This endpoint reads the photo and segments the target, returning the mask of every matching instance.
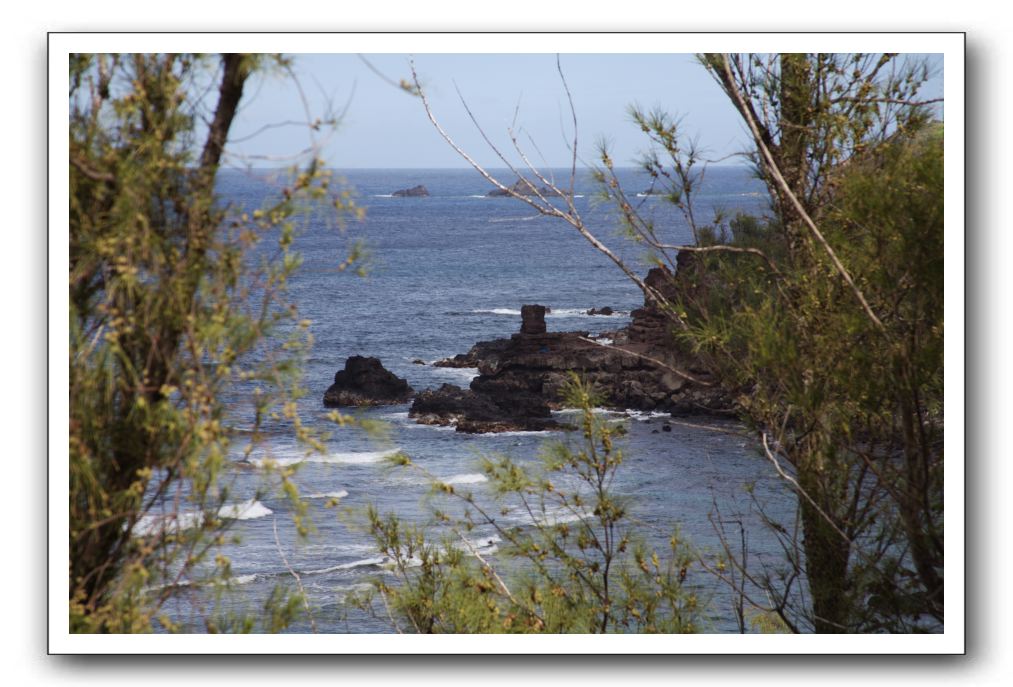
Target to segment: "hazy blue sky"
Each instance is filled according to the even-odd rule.
[[[712,78],[687,54],[563,54],[560,59],[573,97],[578,119],[580,157],[589,162],[596,162],[596,143],[604,137],[610,142],[614,160],[621,166],[633,164],[648,144],[643,134],[630,121],[627,109],[633,102],[647,108],[659,107],[682,118],[682,128],[716,159],[744,149],[747,139],[742,123]],[[516,124],[522,146],[536,165],[569,166],[568,140],[573,139],[571,118],[553,54],[419,54],[413,59],[438,120],[455,140],[485,166],[502,166],[468,117],[455,89],[459,89],[486,132],[503,152],[514,152],[507,133],[519,102]],[[324,115],[328,100],[338,112],[348,107],[339,129],[330,136],[323,151],[327,165],[339,168],[460,167],[468,164],[443,141],[426,117],[420,100],[405,93],[381,78],[355,54],[295,55],[296,71],[313,115]],[[239,117],[233,128],[234,150],[250,155],[283,156],[304,149],[310,143],[305,127],[285,126],[271,128],[248,140],[242,140],[265,125],[307,119],[298,88],[281,76],[264,76],[250,86]],[[377,70],[394,81],[410,77],[408,55],[366,55]],[[926,88],[926,97],[942,96],[942,69]],[[250,160],[258,166],[283,164],[280,160]]]

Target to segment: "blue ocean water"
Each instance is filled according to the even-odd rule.
[[[286,500],[270,492],[251,503],[263,481],[257,470],[237,470],[232,496],[241,543],[227,547],[237,587],[226,603],[238,609],[256,609],[276,583],[295,584],[289,568],[297,572],[310,598],[314,618],[297,623],[293,631],[348,632],[392,632],[389,622],[347,608],[343,597],[383,572],[378,554],[357,524],[367,503],[423,524],[430,519],[423,474],[386,467],[382,457],[400,449],[431,474],[487,498],[480,457],[507,454],[521,461],[536,461],[543,441],[566,438],[565,433],[458,434],[451,429],[417,425],[407,418],[408,405],[362,410],[359,416],[388,422],[389,436],[380,440],[354,428],[337,429],[323,418],[322,395],[350,355],[374,356],[418,391],[449,382],[466,387],[477,371],[418,365],[466,351],[477,341],[506,337],[520,329],[520,305],[536,302],[553,308],[546,321],[550,330],[603,332],[628,324],[630,311],[642,305],[643,295],[615,266],[566,223],[542,216],[517,199],[485,197],[491,186],[473,170],[456,170],[356,170],[337,173],[367,211],[364,220],[339,227],[319,216],[302,225],[295,247],[305,259],[289,291],[303,318],[309,318],[315,343],[305,369],[304,386],[310,391],[299,407],[305,422],[331,432],[326,454],[309,456],[281,432],[253,455],[255,461],[269,454],[280,462],[299,465],[295,480],[308,500],[315,531],[306,542],[295,537]],[[615,484],[647,538],[662,549],[676,525],[696,548],[717,553],[720,543],[713,523],[717,513],[750,522],[750,556],[777,558],[776,542],[767,541],[746,493],[747,484],[775,517],[790,517],[792,502],[742,428],[732,421],[690,420],[710,429],[674,423],[670,432],[657,432],[665,418],[644,413],[615,413],[609,417],[627,423],[626,458]],[[745,168],[720,167],[709,170],[697,200],[698,217],[708,218],[716,211],[764,212],[762,188]],[[645,272],[649,266],[642,248],[621,236],[611,207],[598,200],[596,185],[585,172],[575,182],[575,204],[588,225],[624,260]],[[634,195],[649,188],[650,178],[636,169],[619,170],[621,182],[668,243],[691,243],[690,231],[675,208],[656,196]],[[258,208],[278,187],[269,173],[225,172],[218,187],[223,200],[239,207]],[[706,630],[736,631],[729,593],[702,572],[691,579],[709,608]],[[371,255],[366,278],[336,269],[355,241],[364,241]],[[489,527],[472,532],[475,544],[495,561],[496,536]],[[230,412],[239,427],[249,422],[253,404],[240,397],[231,400]],[[167,611],[185,621],[192,612],[193,591],[170,602]],[[391,192],[423,183],[432,195],[421,198],[395,198]],[[617,312],[609,317],[585,315],[588,308],[608,306]],[[340,509],[324,507],[331,497],[340,497]],[[564,180],[569,170],[552,170],[557,179]],[[503,181],[512,183],[514,176],[502,170]]]

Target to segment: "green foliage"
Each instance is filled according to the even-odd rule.
[[[597,175],[605,195],[619,209],[622,227],[675,275],[669,289],[650,289],[648,295],[670,319],[673,341],[736,393],[743,417],[754,427],[774,470],[791,485],[799,499],[801,537],[768,520],[787,555],[778,570],[737,571],[738,579],[748,579],[765,589],[769,603],[756,605],[761,618],[776,618],[791,631],[841,632],[938,630],[943,624],[942,472],[943,206],[942,124],[931,123],[931,101],[921,100],[919,92],[929,73],[925,62],[892,54],[705,54],[698,57],[740,113],[754,142],[747,155],[768,191],[772,216],[702,219],[693,201],[707,167],[672,116],[633,109],[634,120],[655,146],[642,164],[660,190],[682,213],[696,240],[692,246],[673,245],[664,228],[641,216],[624,194],[606,151]],[[726,541],[731,563],[740,560]]]
[[[73,55],[70,61],[70,341],[70,476],[69,587],[72,632],[146,632],[179,582],[206,584],[228,579],[228,566],[214,554],[226,540],[232,464],[227,457],[243,435],[249,439],[247,454],[260,440],[263,422],[286,425],[310,449],[321,444],[298,419],[299,363],[311,341],[308,324],[285,298],[286,283],[301,262],[292,247],[300,212],[330,198],[330,177],[315,160],[294,173],[274,204],[249,214],[220,207],[213,191],[228,132],[249,75],[271,58],[237,55],[222,55],[219,71],[214,60],[198,55]],[[223,401],[231,393],[249,394],[255,405],[253,426],[240,435],[230,424]],[[309,529],[287,468],[270,473],[263,489],[278,489],[292,499],[298,531]],[[269,630],[279,629],[290,616],[295,599],[274,598],[263,617]],[[203,89],[217,86],[218,98],[202,146],[197,137]],[[208,614],[207,630],[248,629],[242,623],[213,621]],[[267,240],[275,244],[272,258],[255,258],[256,247]]]
[[[791,481],[801,500],[804,557],[788,560],[808,581],[812,604],[799,600],[792,616],[799,627],[827,631],[912,631],[942,624],[942,508],[943,182],[942,125],[928,125],[924,109],[913,101],[916,69],[907,69],[902,89],[893,77],[880,83],[875,76],[890,60],[872,60],[871,71],[856,71],[853,78],[841,70],[848,56],[781,59],[777,89],[756,71],[723,72],[725,58],[708,57],[708,64],[732,96],[736,89],[778,116],[760,121],[761,139],[807,213],[819,221],[822,235],[855,284],[847,284],[828,249],[819,242],[768,169],[764,171],[776,213],[774,219],[734,218],[729,231],[703,231],[704,244],[730,247],[681,259],[675,310],[687,313],[678,337],[701,356],[728,386],[748,390],[739,400],[744,415],[771,446],[768,456]],[[799,135],[797,113],[788,112],[787,97],[803,99],[807,129]],[[880,322],[876,323],[854,294],[861,292]],[[793,158],[801,152],[807,163],[792,172]]]
[[[567,391],[567,404],[580,410],[581,443],[576,447],[561,443],[548,445],[537,470],[506,457],[485,460],[483,467],[496,503],[484,503],[471,492],[434,480],[433,497],[446,505],[434,507],[435,527],[444,534],[437,544],[425,530],[369,509],[367,524],[380,550],[390,558],[390,578],[377,579],[374,592],[358,599],[359,605],[390,620],[399,632],[539,632],[564,633],[633,632],[695,632],[698,628],[698,600],[691,588],[693,557],[676,531],[669,538],[669,549],[663,557],[639,541],[625,502],[610,489],[624,454],[614,441],[618,430],[595,415],[593,391],[574,376]],[[475,529],[492,527],[501,543],[498,553],[482,553]],[[463,509],[458,515],[450,514],[455,504]],[[518,514],[526,524],[516,524]],[[406,457],[401,463],[413,467]]]

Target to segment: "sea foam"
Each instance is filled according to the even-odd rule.
[[[349,493],[345,490],[340,490],[336,491],[323,493],[317,493],[305,495],[304,498],[309,499],[338,499],[347,497]]]
[[[305,462],[310,463],[343,464],[367,464],[379,462],[400,452],[400,448],[383,451],[337,452],[324,454],[314,453],[291,455],[273,456],[266,458],[251,459],[249,462],[260,467],[264,467],[271,461],[280,466],[287,466]]]
[[[452,476],[441,481],[446,484],[450,485],[465,484],[473,484],[487,482],[488,480],[486,476],[478,473],[470,473],[466,474],[460,474]]]

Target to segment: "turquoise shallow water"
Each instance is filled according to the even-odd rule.
[[[623,326],[643,297],[618,269],[566,224],[537,215],[519,200],[484,198],[490,186],[472,170],[373,170],[342,173],[368,211],[364,222],[348,224],[342,233],[327,222],[310,221],[295,244],[306,260],[290,289],[302,316],[311,320],[315,344],[303,378],[310,395],[301,402],[302,416],[311,424],[327,428],[320,397],[349,355],[375,356],[419,391],[446,382],[466,386],[476,371],[416,365],[465,351],[477,341],[505,337],[518,330],[522,303],[550,305],[549,330],[601,332]],[[383,456],[401,449],[430,473],[487,499],[489,491],[479,468],[480,457],[505,453],[521,461],[535,461],[544,440],[566,438],[563,433],[458,434],[451,430],[413,424],[406,405],[364,410],[360,415],[389,423],[389,439],[381,443],[352,428],[334,431],[324,455],[308,457],[279,430],[266,447],[280,462],[301,464],[295,479],[309,502],[316,531],[305,543],[293,537],[287,502],[270,493],[250,504],[263,480],[257,469],[237,470],[232,497],[236,531],[243,543],[228,547],[237,586],[228,603],[238,608],[256,608],[276,583],[292,583],[275,538],[275,523],[284,556],[310,595],[318,632],[391,632],[388,623],[348,611],[341,599],[381,572],[379,555],[344,508],[354,511],[370,503],[421,523],[428,519],[426,482],[420,475],[385,467]],[[789,517],[791,502],[763,459],[733,421],[689,420],[719,427],[722,432],[674,423],[670,432],[657,432],[664,418],[615,412],[608,417],[625,423],[630,431],[623,442],[627,457],[614,486],[626,498],[646,537],[662,547],[675,525],[700,549],[716,551],[719,545],[712,521],[716,511],[751,522],[750,554],[759,562],[778,553],[757,521],[744,488],[753,484],[755,497],[779,517]],[[700,211],[706,218],[717,209],[762,212],[760,188],[744,168],[714,168],[702,189]],[[619,237],[608,207],[596,203],[594,184],[584,176],[576,184],[576,203],[590,225],[625,259],[646,269],[639,248]],[[222,199],[239,206],[258,207],[274,188],[267,176],[228,172],[220,181]],[[694,581],[710,604],[708,630],[736,630],[727,592],[702,574]],[[642,209],[667,230],[666,241],[689,242],[689,232],[674,209],[656,197],[641,197]],[[364,240],[372,256],[368,278],[336,271],[352,241]],[[166,609],[178,618],[188,619],[200,589],[182,592]],[[475,545],[496,560],[496,537],[487,526],[472,533]],[[249,423],[251,405],[238,396],[229,400],[231,415],[239,427]],[[634,170],[622,170],[623,183],[633,192],[648,188],[646,176]],[[392,198],[392,191],[424,183],[432,195],[426,198]],[[618,313],[610,317],[586,316],[587,308],[609,306]],[[342,510],[324,508],[333,496],[340,496]],[[292,629],[309,630],[307,621]]]

